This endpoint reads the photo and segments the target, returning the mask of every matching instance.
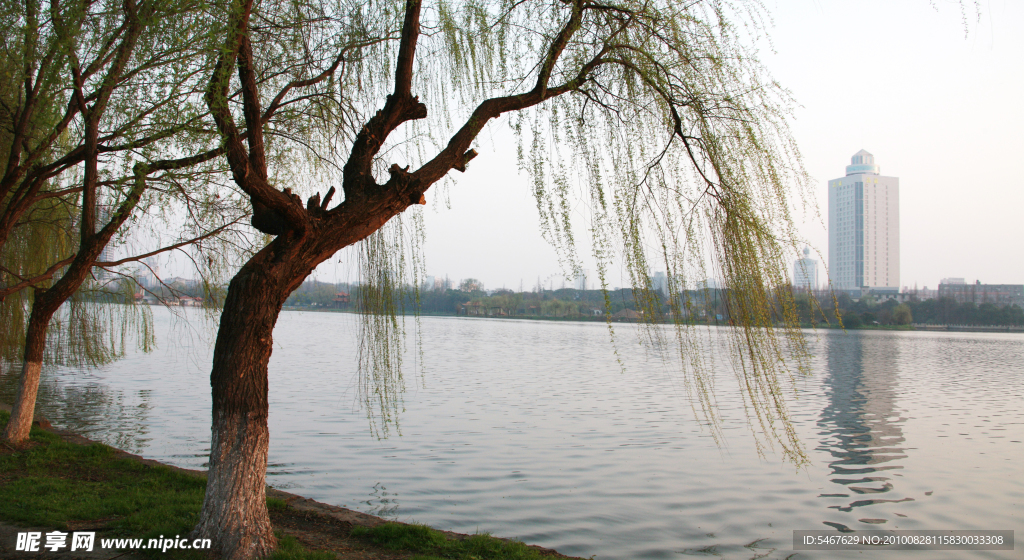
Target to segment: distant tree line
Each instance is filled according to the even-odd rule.
[[[976,304],[972,302],[960,303],[951,298],[942,298],[929,300],[908,302],[917,323],[938,324],[995,325],[1024,325],[1024,309],[1017,305],[998,306],[991,303]]]
[[[401,311],[410,314],[417,312],[427,315],[467,315],[604,320],[606,312],[613,315],[625,309],[641,312],[630,288],[611,290],[606,293],[600,290],[578,290],[570,288],[517,292],[505,289],[488,292],[480,289],[480,283],[471,279],[460,283],[458,288],[414,290],[411,286],[403,288],[399,298]],[[990,325],[1024,325],[1024,309],[1017,305],[999,306],[989,303],[960,303],[951,298],[912,300],[901,303],[893,299],[880,299],[870,295],[855,301],[846,293],[837,294],[834,301],[822,295],[812,298],[808,293],[796,291],[793,296],[800,324],[806,327],[837,327],[841,324],[846,328],[919,324]],[[291,294],[285,305],[292,308],[360,310],[361,292],[360,284],[307,281]],[[729,324],[730,319],[727,289],[688,292],[689,311],[683,319],[690,322]],[[163,295],[211,296],[211,289],[198,284],[188,285],[177,283],[172,286],[153,289]],[[654,291],[655,307],[661,314],[655,321],[672,321],[665,296]],[[117,293],[99,298],[105,301],[118,300]]]
[[[348,283],[328,283],[316,281],[305,281],[287,298],[285,306],[294,307],[325,308],[336,307],[335,301],[339,293],[350,294],[357,287]]]
[[[635,300],[632,288],[613,290],[579,290],[571,288],[517,292],[505,289],[488,292],[484,291],[480,282],[470,279],[459,283],[458,288],[416,290],[408,286],[402,289],[399,299],[401,312],[410,313],[418,312],[427,315],[452,315],[526,317],[581,320],[588,319],[604,320],[607,314],[614,315],[624,310],[645,313]],[[292,293],[284,305],[294,308],[360,310],[364,287],[358,284],[307,281]],[[688,291],[689,311],[684,319],[701,322],[728,321],[729,316],[725,290]],[[651,294],[655,301],[652,307],[658,316],[653,319],[657,322],[673,320],[665,296],[656,291]]]
[[[951,298],[943,298],[924,300],[911,300],[901,303],[893,299],[880,300],[870,295],[855,301],[846,293],[837,294],[835,301],[825,298],[814,299],[808,293],[795,293],[796,308],[801,324],[808,326],[837,326],[837,308],[844,328],[857,328],[875,326],[891,326],[908,325],[912,323],[993,326],[1024,325],[1024,310],[1018,305],[999,306],[989,303],[976,304],[972,302],[961,303]]]
[[[580,290],[566,288],[562,289],[525,292],[515,292],[511,290],[498,290],[489,294],[479,290],[466,291],[458,289],[424,291],[419,294],[419,309],[421,313],[430,314],[472,315],[481,313],[487,315],[576,319],[599,316],[603,318],[606,310],[605,295],[601,290]],[[636,309],[631,290],[608,291],[611,313],[626,309]]]

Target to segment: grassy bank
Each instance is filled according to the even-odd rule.
[[[0,522],[20,526],[44,527],[62,531],[96,531],[96,544],[103,538],[155,539],[176,536],[186,537],[197,522],[205,490],[205,478],[165,466],[147,464],[99,443],[85,445],[64,441],[59,435],[34,427],[29,441],[21,446],[0,445]],[[268,498],[268,506],[279,537],[279,549],[272,558],[279,560],[326,560],[338,558],[433,559],[482,559],[535,560],[552,554],[519,543],[480,535],[451,538],[424,526],[386,523],[371,527],[355,526],[308,510],[298,511],[282,499]],[[138,555],[166,559],[206,558],[205,554],[181,550],[141,550]],[[0,430],[6,424],[9,414],[0,410]]]
[[[145,539],[187,534],[196,523],[205,488],[204,479],[173,471],[166,467],[153,467],[119,456],[113,449],[100,444],[78,445],[64,442],[58,435],[33,427],[29,442],[17,448],[5,445],[0,456],[0,520],[16,525],[48,527],[64,531],[80,529],[102,531],[102,536],[111,538],[132,537]],[[10,414],[0,411],[0,424],[6,424]]]

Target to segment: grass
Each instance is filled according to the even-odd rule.
[[[278,498],[274,498],[268,497],[266,501],[267,501],[267,506],[269,510],[285,510],[288,508],[287,503],[283,500]]]
[[[58,435],[33,427],[28,444],[0,456],[0,521],[69,531],[69,523],[88,521],[101,523],[104,527],[98,538],[157,538],[188,534],[197,522],[205,490],[206,480],[162,466],[151,466],[120,456],[116,450],[101,444],[81,445],[64,442]],[[426,526],[386,523],[372,528],[354,527],[350,536],[383,549],[413,553],[412,560],[542,560],[542,554],[518,541],[508,541],[481,534],[461,539],[452,539]],[[271,556],[271,560],[333,560],[337,556],[333,552],[307,550],[293,537],[278,532],[278,550]],[[200,551],[171,550],[166,553],[150,550],[136,551],[160,559],[206,559]],[[283,499],[267,498],[268,509],[281,513],[291,509]],[[0,410],[0,430],[6,425],[10,415]]]
[[[145,538],[188,533],[197,521],[205,489],[205,480],[176,472],[166,467],[144,465],[130,459],[117,457],[115,450],[101,444],[79,445],[66,443],[55,435],[33,427],[27,449],[0,456],[0,477],[4,482],[0,487],[0,518],[16,523],[53,527],[66,530],[68,521],[107,520],[111,536],[140,536]],[[2,414],[0,423],[5,424],[9,415]]]
[[[278,548],[273,555],[270,556],[270,560],[334,560],[337,558],[335,554],[329,552],[319,551],[309,551],[302,546],[293,536],[278,534]]]
[[[197,522],[205,491],[205,479],[179,472],[163,466],[150,466],[128,458],[119,457],[116,451],[102,444],[82,445],[66,443],[59,436],[33,427],[28,445],[11,453],[0,455],[0,520],[23,525],[50,527],[67,531],[69,521],[104,521],[103,538],[155,538],[174,535],[187,535]],[[279,550],[271,557],[277,560],[326,560],[336,558],[332,553],[307,551],[292,537],[284,536],[279,539]],[[165,553],[141,550],[159,558],[205,558],[194,551],[169,551]],[[288,507],[284,500],[268,498],[268,508],[281,510]],[[10,414],[0,410],[0,430],[7,424]]]
[[[485,534],[479,534],[463,539],[450,539],[440,532],[422,525],[409,525],[394,523],[386,523],[372,528],[359,527],[353,528],[352,535],[369,541],[384,548],[421,553],[414,556],[412,560],[433,560],[450,559],[473,560],[540,560],[544,557],[537,551],[520,542],[498,539]]]

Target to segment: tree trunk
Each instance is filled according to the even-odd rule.
[[[214,351],[211,381],[213,395],[211,452],[206,492],[199,522],[194,531],[194,538],[210,538],[214,546],[213,552],[227,559],[240,560],[268,556],[276,546],[266,502],[266,470],[269,439],[268,420],[268,364],[272,349],[272,331],[290,287],[272,272],[274,264],[272,244],[248,262],[230,283]]]
[[[47,330],[53,315],[59,305],[55,306],[43,295],[34,300],[26,334],[22,371],[10,418],[3,435],[4,440],[14,443],[20,443],[28,439],[34,416],[35,404],[40,380]]]
[[[276,546],[266,502],[265,477],[269,439],[266,406],[263,411],[229,412],[214,407],[212,427],[211,457],[205,497],[199,523],[195,529],[195,538],[211,539],[215,546],[214,553],[226,559],[239,560],[269,556]]]

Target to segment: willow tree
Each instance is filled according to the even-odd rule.
[[[478,156],[473,144],[487,125],[507,118],[519,135],[522,166],[531,177],[546,233],[572,262],[576,253],[568,203],[576,197],[588,202],[602,282],[615,248],[620,250],[637,286],[649,288],[649,263],[663,261],[670,271],[675,317],[683,317],[689,304],[677,294],[708,269],[718,270],[729,286],[728,309],[739,327],[733,340],[739,381],[754,423],[789,453],[799,453],[795,435],[787,427],[780,377],[788,342],[800,343],[795,330],[774,330],[771,290],[784,282],[791,188],[803,182],[798,153],[786,129],[788,94],[767,77],[748,44],[759,29],[760,14],[757,2],[551,0],[438,2],[425,7],[422,1],[291,5],[281,12],[263,11],[250,0],[236,0],[225,13],[225,39],[205,96],[222,138],[234,182],[251,200],[254,227],[273,238],[230,281],[212,361],[212,437],[207,490],[195,536],[213,539],[215,551],[231,559],[269,555],[275,543],[264,499],[268,443],[268,369],[274,327],[286,297],[321,263],[341,249],[380,235],[386,223],[424,201],[429,189]],[[310,173],[285,175],[268,162],[265,137],[281,131],[256,125],[265,108],[283,104],[305,117],[324,151]],[[681,324],[677,344],[705,412],[713,413],[704,349]],[[334,164],[342,198],[334,204],[335,187],[317,187],[314,181],[329,181]],[[306,186],[306,203],[292,189],[303,176],[314,184]]]
[[[115,2],[73,2],[25,0],[4,5],[0,15],[5,47],[0,56],[3,73],[0,145],[4,148],[0,181],[0,253],[4,259],[0,287],[5,322],[0,333],[7,351],[16,343],[24,345],[17,397],[3,438],[17,443],[28,437],[47,343],[47,333],[59,309],[92,277],[96,265],[115,266],[120,262],[100,262],[100,255],[128,223],[143,220],[143,213],[157,214],[173,200],[189,209],[188,227],[195,231],[163,249],[204,241],[235,220],[231,202],[217,198],[217,187],[203,176],[222,153],[200,91],[216,57],[203,48],[209,33],[209,14],[202,3],[126,0]],[[66,346],[57,339],[57,354],[79,363],[100,363],[112,355],[95,316],[72,304],[61,329]]]

